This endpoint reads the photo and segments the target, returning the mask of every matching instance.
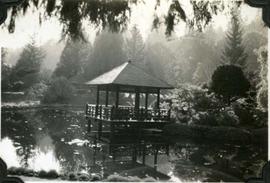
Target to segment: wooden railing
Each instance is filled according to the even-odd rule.
[[[143,121],[147,120],[152,121],[169,121],[170,119],[170,110],[164,109],[150,109],[140,108],[136,111],[134,107],[126,106],[120,106],[117,108],[113,107],[115,106],[111,106],[97,105],[87,104],[86,107],[86,115],[90,117],[101,119],[112,120],[120,120],[127,121],[138,120]]]

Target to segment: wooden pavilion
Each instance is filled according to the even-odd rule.
[[[170,109],[160,109],[160,90],[167,89],[173,89],[173,87],[164,81],[151,75],[130,61],[129,61],[109,71],[86,83],[87,85],[96,87],[96,104],[86,104],[86,117],[88,120],[88,131],[97,132],[99,140],[102,137],[112,140],[114,139],[116,134],[118,135],[122,133],[130,135],[141,134],[142,130],[152,129],[157,131],[162,128],[167,124],[170,123]],[[131,93],[135,94],[135,106],[125,106],[119,105],[119,93]],[[151,94],[156,95],[156,106],[149,109],[148,96]],[[105,104],[101,105],[100,102],[100,92],[105,91]],[[109,105],[109,92],[114,95],[115,101],[113,105]],[[140,105],[140,95],[144,95],[145,100],[143,106]]]

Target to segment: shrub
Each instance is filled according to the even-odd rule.
[[[268,86],[266,83],[265,86],[261,87],[258,92],[257,97],[257,103],[258,101],[259,106],[263,111],[267,111],[268,105]]]
[[[185,84],[174,90],[173,94],[171,95],[172,103],[172,112],[177,121],[191,125],[192,124],[202,125],[217,126],[219,125],[224,126],[235,126],[239,123],[239,119],[235,114],[232,108],[228,107],[221,101],[216,98],[213,93],[210,92],[207,88],[203,89],[197,86],[187,85]]]
[[[45,95],[42,101],[44,103],[68,103],[71,99],[73,96],[74,89],[72,85],[66,78],[62,77],[58,78],[55,78],[55,79],[45,94]]]
[[[26,169],[21,167],[11,167],[7,170],[8,172],[8,174],[13,175],[21,175],[30,176],[34,176],[35,174],[35,172],[34,171],[30,169]]]
[[[77,173],[71,172],[68,174],[68,180],[73,181],[77,181],[78,179],[77,175],[75,174]]]
[[[195,125],[175,124],[169,124],[171,125],[166,125],[164,128],[164,132],[166,135],[177,136],[186,137],[200,140],[205,139],[205,140],[209,140],[212,142],[223,142],[241,144],[246,144],[251,142],[251,134],[250,132],[246,130],[233,127],[211,127],[203,125]]]
[[[260,81],[257,87],[258,89],[257,98],[257,102],[261,110],[267,111],[268,105],[268,79],[267,75],[268,71],[268,51],[267,46],[262,46],[256,51],[257,53],[257,60],[260,65],[260,71],[259,75]]]
[[[12,175],[16,175],[17,171],[17,167],[12,167],[8,168],[7,172],[8,170],[8,174]]]
[[[231,108],[227,107],[218,114],[217,115],[217,120],[219,125],[222,126],[237,126],[239,124],[239,120],[238,116],[236,116],[234,112]]]
[[[172,115],[176,118],[180,120],[182,122],[188,123],[189,121],[193,121],[197,119],[199,116],[199,112],[205,112],[217,110],[222,107],[222,103],[217,100],[214,95],[209,92],[208,89],[203,89],[197,86],[185,84],[182,84],[184,85],[180,85],[177,89],[175,89],[170,97],[172,101]]]
[[[47,172],[43,170],[42,170],[38,172],[38,177],[43,178],[47,178]]]
[[[29,169],[25,169],[23,175],[28,176],[34,176],[35,174],[35,172],[33,170]]]
[[[47,172],[47,178],[51,178],[54,179],[59,177],[58,172],[57,174],[56,170],[49,170],[51,171]]]
[[[100,181],[101,180],[101,176],[97,174],[92,174],[91,177],[91,181]]]
[[[224,65],[217,67],[212,76],[211,87],[211,88],[217,95],[222,97],[229,105],[233,97],[234,98],[240,98],[238,97],[246,96],[246,94],[250,87],[250,83],[249,82],[245,76],[241,68],[237,66],[231,65]]]
[[[126,177],[118,174],[114,174],[109,176],[108,177],[105,181],[112,182],[153,182],[157,181],[155,179],[151,177],[147,177],[142,179],[136,176],[130,176]]]
[[[251,103],[246,102],[246,100],[244,99],[240,99],[235,102],[234,102],[232,106],[235,113],[238,116],[240,124],[245,126],[262,127],[266,126],[267,125],[268,115],[267,117],[267,112],[262,110],[259,107],[258,109],[255,102]]]
[[[217,122],[216,115],[214,113],[210,112],[209,113],[207,112],[201,112],[200,114],[199,112],[199,117],[195,122],[194,120],[194,124],[203,125],[209,125],[214,126],[218,125],[218,120]]]
[[[42,83],[38,83],[34,85],[27,91],[26,98],[32,100],[41,100],[44,96],[45,92],[47,91],[48,87],[46,84]]]
[[[79,175],[78,176],[78,180],[81,181],[90,181],[90,176],[86,174],[81,174]]]
[[[19,168],[16,168],[15,173],[17,175],[23,175],[25,170],[25,169],[21,167],[17,167]]]

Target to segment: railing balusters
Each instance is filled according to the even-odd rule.
[[[151,109],[139,108],[139,111],[136,112],[139,114],[138,116],[135,115],[136,111],[134,107],[126,106],[118,106],[120,107],[116,108],[113,106],[107,106],[101,105],[95,106],[97,105],[86,104],[86,108],[85,111],[87,116],[93,117],[97,117],[101,119],[116,120],[122,120],[129,121],[130,119],[135,120],[141,120],[139,121],[149,120],[153,119],[155,121],[159,120],[163,121],[167,121],[170,120],[171,109]]]

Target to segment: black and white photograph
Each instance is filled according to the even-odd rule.
[[[37,182],[61,183],[76,182],[257,182],[270,182],[268,122],[268,31],[270,24],[270,2],[266,0],[27,0],[0,0],[1,106],[0,139],[0,182],[32,183]]]

